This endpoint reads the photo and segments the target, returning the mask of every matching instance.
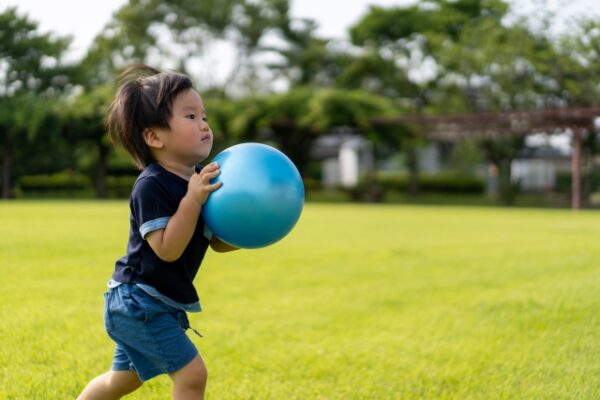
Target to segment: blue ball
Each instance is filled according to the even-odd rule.
[[[213,161],[219,163],[221,174],[210,182],[222,182],[222,186],[210,194],[202,209],[202,214],[205,222],[214,235],[230,245],[242,248],[258,248],[270,245],[278,241],[288,234],[298,221],[303,207],[304,199],[304,186],[297,168],[285,154],[270,146],[258,143],[244,143],[227,148],[216,156]]]

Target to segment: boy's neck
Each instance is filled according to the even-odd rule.
[[[166,161],[162,161],[157,161],[159,165],[160,165],[165,169],[170,172],[188,181],[192,175],[195,171],[195,165],[190,166],[184,165],[180,163]]]

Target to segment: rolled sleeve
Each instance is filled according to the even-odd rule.
[[[163,217],[155,219],[146,222],[140,226],[140,231],[141,237],[145,239],[147,234],[154,231],[165,228],[167,225],[170,217]]]

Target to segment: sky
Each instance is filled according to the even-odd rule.
[[[95,0],[91,1],[73,0],[0,0],[0,12],[7,6],[17,6],[18,10],[27,13],[30,18],[38,22],[42,31],[53,31],[61,35],[72,35],[71,58],[76,59],[83,55],[93,39],[110,19],[113,12],[125,4],[128,0]],[[291,12],[293,17],[307,17],[316,20],[319,26],[318,32],[321,36],[340,39],[346,37],[347,28],[359,20],[361,16],[365,14],[370,4],[375,4],[385,6],[397,6],[415,3],[415,0],[291,0]],[[517,5],[516,11],[522,14],[534,13],[536,8],[545,7],[562,10],[563,20],[574,14],[591,13],[600,16],[600,0],[510,0]]]
[[[0,0],[0,12],[7,6],[16,6],[18,10],[28,14],[30,18],[39,23],[41,31],[53,31],[61,35],[73,35],[73,41],[71,50],[75,58],[83,55],[95,36],[99,33],[117,9],[126,4],[128,0],[96,0],[92,1],[72,0]],[[292,10],[292,15],[296,17],[307,17],[317,20],[319,24],[318,34],[328,37],[342,38],[350,25],[358,20],[368,9],[368,4],[376,4],[384,6],[402,5],[413,2],[413,0],[344,0],[342,4],[341,0],[291,0]]]

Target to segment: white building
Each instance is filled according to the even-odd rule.
[[[325,188],[333,188],[338,187],[351,188],[356,186],[362,177],[374,168],[374,160],[372,144],[362,136],[358,135],[350,128],[338,128],[330,134],[323,136],[317,139],[314,144],[311,153],[313,158],[322,160],[322,183]]]
[[[571,173],[571,146],[570,148],[571,137],[570,133],[560,135],[553,135],[539,134],[531,135],[526,138],[526,147],[521,150],[516,158],[512,161],[511,168],[511,181],[520,185],[521,189],[526,191],[543,192],[555,190],[556,178],[559,173]]]

